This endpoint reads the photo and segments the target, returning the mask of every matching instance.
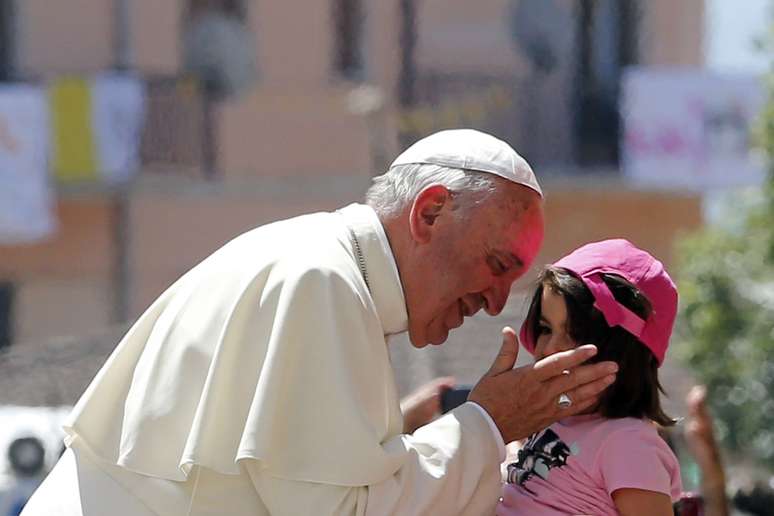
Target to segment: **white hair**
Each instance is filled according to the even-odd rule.
[[[436,184],[443,185],[457,196],[455,208],[461,208],[458,213],[461,217],[467,214],[470,208],[486,200],[497,188],[498,178],[492,174],[470,170],[453,168],[429,164],[408,164],[391,167],[385,174],[374,177],[372,185],[366,193],[366,203],[374,209],[380,217],[394,217],[412,203],[418,194],[427,187]]]

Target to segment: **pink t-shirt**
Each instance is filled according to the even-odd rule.
[[[619,488],[634,488],[665,493],[675,502],[682,491],[678,460],[650,422],[634,418],[606,419],[596,415],[581,415],[567,418],[532,436],[516,458],[507,466],[508,482],[503,486],[502,500],[495,511],[498,516],[528,515],[533,516],[564,514],[581,515],[618,515],[611,494]]]

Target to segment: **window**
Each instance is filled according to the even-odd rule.
[[[13,283],[6,281],[0,281],[0,351],[6,349],[12,344],[13,338],[13,303],[15,290]]]
[[[15,42],[14,31],[15,27],[14,20],[14,0],[0,0],[0,81],[8,81],[13,79],[15,64]]]
[[[637,31],[639,8],[636,0],[581,0],[578,4],[578,56],[575,129],[577,158],[581,165],[618,164],[620,117],[618,109],[622,69],[637,62]]]
[[[363,22],[364,18],[361,0],[333,0],[333,26],[334,34],[333,67],[336,75],[347,80],[358,81],[362,80],[364,72],[362,46]]]
[[[215,99],[221,99],[233,96],[243,92],[253,85],[256,77],[256,56],[255,41],[247,24],[247,0],[190,0],[184,35],[184,68],[198,78],[208,94]]]

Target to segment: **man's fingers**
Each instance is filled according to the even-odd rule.
[[[573,402],[573,406],[577,404],[584,403],[591,398],[595,398],[610,385],[615,381],[615,375],[607,375],[595,380],[571,387],[562,388],[558,382],[550,386],[547,390],[551,398],[557,399],[563,393],[568,395]]]
[[[495,359],[486,376],[495,376],[512,369],[516,361],[518,354],[518,344],[515,331],[510,327],[507,326],[502,329],[503,342],[499,353]]]
[[[562,393],[566,393],[579,387],[599,380],[609,376],[613,378],[618,369],[617,363],[607,361],[594,364],[583,365],[571,370],[570,374],[561,374],[544,382],[545,391],[551,396],[557,396]]]
[[[544,381],[559,375],[565,370],[569,370],[581,364],[596,354],[597,350],[595,345],[584,345],[572,350],[556,353],[536,362],[533,368],[537,374],[536,378],[540,381]]]
[[[560,414],[559,418],[563,418],[569,416],[581,413],[592,407],[598,403],[598,397],[593,397],[577,403],[575,402],[569,407],[560,409]]]

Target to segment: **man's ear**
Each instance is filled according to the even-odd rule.
[[[445,208],[449,210],[452,200],[452,194],[445,186],[436,184],[423,189],[413,201],[409,217],[409,224],[412,237],[418,243],[427,243],[431,238],[433,232],[436,227],[437,220]]]

